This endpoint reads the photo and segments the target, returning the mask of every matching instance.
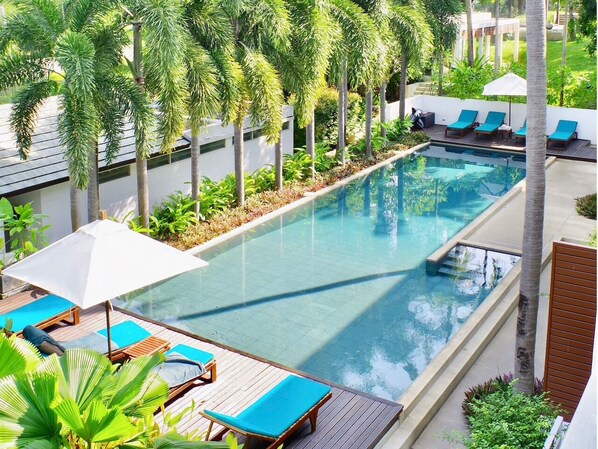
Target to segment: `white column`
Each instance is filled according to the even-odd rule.
[[[517,27],[514,32],[514,53],[513,58],[514,62],[518,62],[519,54],[519,46],[520,32],[518,24]]]
[[[486,58],[490,58],[491,42],[491,35],[489,34],[485,36],[485,56]]]
[[[482,37],[481,35],[478,39],[478,57],[483,58],[485,53],[484,52],[484,44],[485,38],[483,34],[483,28],[482,30]]]
[[[461,34],[459,33],[456,40],[454,45],[453,58],[455,63],[457,63],[463,60],[463,40]]]
[[[503,34],[502,32],[497,35],[496,44],[498,47],[498,52],[499,66],[503,65],[502,64],[503,58]]]

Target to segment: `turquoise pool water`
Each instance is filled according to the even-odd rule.
[[[125,307],[147,316],[188,330],[210,339],[297,369],[379,396],[396,400],[486,297],[493,287],[515,262],[516,258],[491,258],[495,263],[492,270],[485,268],[489,257],[472,252],[460,256],[465,268],[455,272],[474,271],[478,276],[426,275],[425,259],[524,177],[524,163],[504,154],[432,146],[416,154],[388,165],[367,176],[270,221],[201,254],[211,264],[206,268],[188,273],[131,295],[126,301]]]

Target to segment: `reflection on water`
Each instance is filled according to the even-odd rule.
[[[523,164],[492,153],[479,157],[468,151],[430,147],[427,151],[392,164],[203,253],[210,266],[175,278],[129,296],[125,306],[158,320],[165,321],[211,339],[319,376],[387,398],[397,399],[483,300],[509,267],[467,280],[446,275],[427,276],[424,260],[524,176]]]

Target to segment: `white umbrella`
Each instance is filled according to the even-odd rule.
[[[207,262],[133,231],[124,225],[108,220],[98,220],[80,228],[75,232],[15,264],[3,270],[3,274],[35,285],[65,298],[83,309],[105,302],[108,331],[108,351],[111,358],[109,307],[109,300],[124,294],[187,271],[206,266]]]
[[[484,86],[483,95],[488,96],[509,96],[509,127],[511,124],[511,96],[527,96],[527,84],[526,80],[513,73],[507,73],[507,74],[491,82]]]

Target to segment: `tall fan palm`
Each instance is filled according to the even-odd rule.
[[[401,73],[400,101],[399,106],[399,116],[402,120],[405,116],[405,101],[407,74],[409,65],[418,65],[421,67],[430,57],[433,47],[433,36],[425,15],[423,6],[420,0],[398,0],[394,8],[391,23],[392,30],[396,37],[399,44]]]
[[[291,0],[287,2],[291,24],[290,45],[283,51],[275,54],[285,89],[295,95],[295,107],[294,114],[300,128],[306,128],[306,151],[311,157],[312,177],[315,173],[315,143],[314,112],[320,88],[325,85],[327,72],[329,67],[334,43],[340,36],[338,26],[331,16],[327,2],[315,0]],[[282,188],[282,176],[278,175],[281,168],[277,163],[277,189]],[[282,155],[277,155],[278,162]]]
[[[200,155],[199,135],[208,118],[217,116],[220,111],[229,112],[226,121],[232,121],[232,113],[239,98],[240,78],[234,62],[233,30],[229,19],[222,9],[220,0],[191,0],[185,4],[185,24],[190,38],[187,43],[187,51],[185,59],[187,79],[190,91],[189,106],[189,116],[191,128],[191,195],[195,203],[195,213],[200,214],[200,191],[201,181],[199,161]]]
[[[121,0],[119,6],[125,13],[122,17],[126,24],[131,24],[133,29],[133,61],[128,61],[131,72],[140,93],[155,100],[158,111],[158,121],[157,132],[160,140],[162,152],[171,152],[185,128],[185,120],[189,94],[189,88],[185,74],[186,43],[188,42],[183,23],[184,10],[182,0]],[[138,209],[142,225],[149,227],[149,196],[147,162],[151,148],[143,144],[142,140],[136,138],[136,165],[138,200]]]
[[[77,189],[85,189],[91,182],[89,209],[89,218],[94,219],[100,206],[97,184],[97,151],[100,135],[103,134],[106,146],[106,158],[107,164],[118,154],[126,120],[134,120],[136,134],[142,147],[149,147],[151,134],[150,130],[153,117],[150,105],[135,87],[133,81],[116,70],[120,62],[122,45],[126,37],[119,27],[117,17],[113,15],[111,2],[99,0],[92,2],[82,0],[39,2],[32,0],[20,0],[15,3],[17,10],[0,30],[0,89],[16,86],[22,86],[15,100],[11,117],[11,126],[17,137],[17,143],[21,156],[26,159],[30,150],[39,108],[48,97],[58,93],[60,101],[59,133],[68,163],[71,182]],[[74,210],[71,215],[75,218],[79,214]],[[54,79],[60,77],[62,84]]]
[[[333,54],[330,74],[332,79],[338,81],[339,94],[338,143],[337,150],[342,164],[345,163],[346,154],[345,143],[346,121],[348,105],[348,86],[370,85],[375,78],[378,72],[377,64],[382,60],[380,54],[383,50],[376,25],[360,6],[348,0],[330,0],[330,13],[339,26],[341,32],[340,39],[336,42]]]
[[[381,85],[390,68],[390,59],[388,56],[388,50],[393,47],[394,41],[390,28],[390,24],[392,11],[391,3],[386,0],[358,0],[357,2],[371,19],[375,25],[378,31],[377,36],[377,54],[378,60],[375,65],[375,69],[365,83],[366,107],[365,141],[366,145],[366,153],[367,157],[372,157],[372,146],[371,142],[372,134],[373,107],[372,98],[373,87]]]
[[[223,58],[216,62],[220,65],[226,64],[228,70],[235,74],[227,82],[235,83],[239,90],[239,94],[234,104],[228,103],[228,109],[224,115],[225,120],[231,120],[234,126],[234,142],[237,203],[243,208],[245,201],[244,176],[244,154],[243,131],[245,119],[248,113],[254,126],[261,125],[263,134],[270,143],[275,142],[279,139],[282,123],[283,90],[280,75],[267,55],[275,51],[281,51],[287,46],[290,29],[288,14],[283,0],[235,0],[221,4],[229,19],[234,33],[234,51],[229,55],[234,58],[232,63]]]
[[[528,101],[527,114],[528,125],[526,151],[526,196],[522,253],[522,263],[516,336],[515,361],[515,374],[520,380],[515,385],[520,391],[531,394],[534,387],[534,361],[543,239],[545,183],[546,127],[546,28],[546,12],[544,0],[528,0],[526,8],[527,32],[527,76],[528,86],[527,97]]]

